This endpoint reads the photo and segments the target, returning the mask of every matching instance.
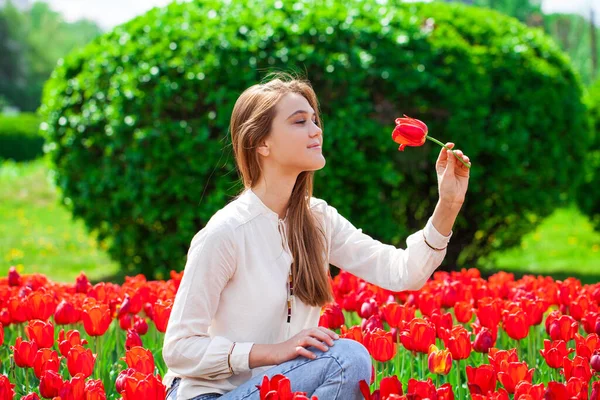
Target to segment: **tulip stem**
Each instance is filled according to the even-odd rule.
[[[464,162],[465,161],[454,152],[454,151],[450,149],[444,144],[438,140],[428,135],[427,134],[426,138],[434,142],[443,147],[447,150],[449,151],[460,161],[468,168],[471,166]]]
[[[457,360],[456,370],[457,382],[456,380],[457,388],[458,399],[462,399],[461,381],[460,372],[460,362],[461,361]]]

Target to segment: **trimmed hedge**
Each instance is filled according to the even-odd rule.
[[[0,114],[0,159],[12,159],[18,162],[32,160],[43,155],[44,137],[39,133],[40,117],[33,113],[22,113],[15,115],[4,115]]]
[[[246,3],[205,0],[157,8],[113,30],[64,60],[45,87],[42,109],[57,181],[71,210],[103,239],[110,239],[109,252],[130,273],[137,270],[160,278],[166,270],[182,269],[191,238],[240,188],[228,142],[228,125],[234,102],[244,89],[256,83],[271,69],[304,71],[315,87],[322,108],[327,166],[316,175],[315,195],[328,201],[358,227],[378,239],[404,248],[407,235],[424,226],[439,199],[434,164],[441,148],[431,143],[399,153],[391,138],[395,117],[405,114],[425,121],[436,139],[455,142],[473,162],[469,192],[458,219],[444,266],[471,267],[485,262],[493,251],[513,246],[545,216],[571,197],[582,176],[580,162],[590,142],[589,127],[580,83],[569,62],[554,43],[540,31],[493,11],[457,4],[360,1],[348,0]]]
[[[588,99],[591,117],[593,124],[594,139],[585,157],[580,163],[582,170],[584,170],[584,181],[580,189],[577,193],[577,203],[580,209],[590,218],[595,230],[600,231],[600,164],[600,79],[588,90]]]

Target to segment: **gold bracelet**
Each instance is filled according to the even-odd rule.
[[[234,374],[233,370],[231,366],[230,360],[232,352],[235,346],[236,342],[233,342],[229,351],[227,359],[229,371],[232,374]]]
[[[439,251],[445,250],[448,246],[447,244],[446,247],[442,248],[436,248],[429,244],[425,236],[424,231],[422,231],[423,237],[423,238],[425,242],[430,248],[434,250]]]

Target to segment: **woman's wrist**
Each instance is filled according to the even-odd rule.
[[[249,365],[250,369],[258,367],[274,365],[278,365],[280,363],[278,359],[279,349],[277,344],[272,345],[264,344],[254,344],[250,352],[249,359]]]

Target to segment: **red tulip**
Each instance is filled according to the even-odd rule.
[[[438,311],[434,311],[431,317],[431,321],[436,328],[436,332],[437,336],[443,339],[443,334],[444,335],[446,331],[452,329],[453,323],[452,315],[449,313],[444,313],[440,314]]]
[[[86,400],[106,400],[106,395],[105,390],[103,384],[101,380],[90,380],[85,383]]]
[[[98,303],[84,307],[81,316],[84,326],[84,328],[88,335],[93,336],[102,336],[108,329],[112,320],[109,307],[102,303]]]
[[[460,301],[455,304],[454,309],[455,316],[458,322],[463,323],[468,323],[472,318],[473,312],[473,308],[471,304],[463,301]]]
[[[394,358],[396,351],[396,347],[391,332],[387,332],[381,329],[376,329],[373,331],[365,333],[364,340],[365,346],[374,359],[381,362],[386,362]]]
[[[538,299],[530,300],[532,299],[523,299],[522,302],[523,308],[527,314],[529,325],[532,326],[540,325],[542,323],[544,314],[549,307],[549,303],[546,301]]]
[[[54,371],[58,373],[60,365],[60,360],[57,352],[53,350],[47,348],[43,348],[38,350],[34,359],[34,367],[33,365],[34,372],[37,378],[40,380],[45,370],[50,370]]]
[[[0,399],[13,399],[15,392],[14,394],[14,389],[15,385],[10,382],[7,376],[3,375],[0,375]]]
[[[548,386],[543,397],[548,400],[587,399],[588,387],[588,383],[578,378],[573,377],[568,381],[566,385],[562,383],[552,381],[548,382]]]
[[[9,267],[8,278],[8,282],[9,286],[13,287],[22,285],[21,284],[21,277],[14,266]]]
[[[41,396],[47,399],[52,399],[55,397],[59,396],[60,391],[63,387],[64,383],[60,375],[57,371],[49,370],[45,370],[40,379],[39,389]]]
[[[476,313],[481,325],[491,330],[496,329],[501,319],[501,312],[502,302],[500,299],[485,297],[479,300],[477,310],[476,308]]]
[[[576,352],[578,356],[580,356],[589,360],[594,352],[600,349],[600,340],[597,334],[594,333],[590,334],[586,337],[581,336],[577,333],[575,333]]]
[[[473,345],[473,350],[480,353],[487,353],[495,344],[496,338],[494,333],[490,330],[488,328],[482,327],[476,335],[475,340],[472,345]]]
[[[380,383],[380,395],[382,399],[385,399],[392,394],[401,395],[403,394],[402,385],[397,376],[393,374],[393,376],[383,378]]]
[[[115,382],[115,387],[117,392],[120,393],[125,389],[125,382],[128,376],[132,376],[136,374],[138,372],[132,368],[128,368],[120,372]]]
[[[430,399],[437,399],[437,392],[434,384],[430,378],[426,381],[418,381],[412,378],[408,380],[408,385],[406,394],[407,398]]]
[[[145,375],[137,371],[135,374],[127,377],[125,381],[124,389],[121,393],[123,400],[135,400],[139,399],[150,400],[165,400],[166,389],[159,378],[151,374]]]
[[[440,350],[433,344],[429,348],[428,363],[428,367],[430,372],[436,374],[440,374],[447,375],[451,369],[452,363],[452,356],[449,350],[446,349]]]
[[[85,387],[85,379],[83,374],[79,373],[68,381],[65,381],[59,391],[59,397],[63,400],[82,400],[86,398]]]
[[[122,330],[126,331],[133,328],[133,318],[131,314],[127,314],[119,318],[119,325]]]
[[[466,367],[467,378],[468,382],[468,387],[471,395],[478,394],[486,395],[491,392],[495,391],[496,385],[496,372],[493,366],[488,364],[484,364],[476,368],[469,366]]]
[[[340,306],[336,303],[333,303],[326,306],[322,309],[320,318],[319,322],[319,326],[325,327],[329,329],[337,329],[341,327],[345,323],[345,319]]]
[[[435,344],[436,334],[435,329],[429,322],[415,317],[408,325],[405,331],[401,333],[400,339],[405,348],[409,350],[424,353],[428,353],[429,347],[430,345]]]
[[[166,332],[167,327],[171,312],[173,304],[173,299],[163,300],[159,300],[154,303],[152,310],[152,318],[158,331],[164,333]]]
[[[597,352],[593,354],[590,359],[590,365],[596,372],[600,372],[600,354]]]
[[[80,293],[87,294],[88,292],[92,287],[87,277],[84,272],[81,272],[79,276],[76,278],[75,289],[76,293]]]
[[[513,394],[515,391],[516,384],[522,381],[526,381],[531,383],[532,378],[534,369],[528,369],[527,363],[523,362],[509,362],[505,368],[506,372],[498,372],[498,379],[503,385],[509,394]]]
[[[451,331],[446,334],[443,339],[445,345],[451,353],[454,360],[458,360],[470,358],[471,350],[470,333],[463,327],[458,325],[453,327]]]
[[[37,344],[38,348],[51,348],[54,344],[54,325],[50,322],[46,322],[39,320],[31,320],[25,328],[26,334],[30,341],[33,341]]]
[[[396,143],[400,144],[399,151],[403,151],[406,146],[416,147],[421,146],[425,143],[428,132],[427,125],[421,121],[404,115],[404,118],[396,118],[395,122],[396,126],[393,131],[392,138]]]
[[[146,349],[142,347],[133,347],[126,351],[126,357],[124,358],[128,366],[144,374],[152,374],[155,368],[154,359],[151,351]]]
[[[29,309],[28,314],[30,319],[37,319],[47,321],[49,317],[53,315],[56,308],[55,298],[43,288],[39,288],[39,289],[29,294],[27,298],[27,304]]]
[[[511,339],[519,340],[523,339],[527,336],[529,332],[529,328],[528,319],[526,313],[522,309],[516,308],[511,311],[504,314],[503,319],[503,327],[506,332]]]
[[[63,328],[59,333],[58,346],[61,353],[66,358],[72,346],[79,345],[84,345],[88,343],[86,339],[82,340],[79,331],[75,330],[71,330],[65,333]]]
[[[514,398],[518,400],[522,398],[526,399],[530,398],[532,399],[540,399],[544,398],[545,389],[544,388],[544,384],[542,383],[534,385],[529,382],[525,381],[521,381],[516,385]]]
[[[504,350],[499,350],[495,348],[491,348],[488,355],[489,363],[493,366],[497,373],[502,371],[506,373],[507,363],[518,362],[518,357],[516,349]]]
[[[29,342],[23,341],[21,337],[17,337],[15,346],[10,346],[14,353],[14,360],[16,365],[22,368],[29,368],[33,367],[35,358],[38,348],[37,344],[34,342]]]
[[[40,400],[40,399],[37,393],[33,392],[22,397],[21,400]],[[0,395],[1,396],[2,396],[1,392]],[[4,397],[0,397],[1,398],[3,398]]]
[[[565,379],[568,381],[571,377],[575,377],[580,378],[587,382],[591,379],[592,373],[588,361],[584,358],[576,355],[572,361],[568,357],[564,357],[563,362],[563,367]]]
[[[133,326],[135,331],[141,336],[146,334],[148,330],[148,325],[145,319],[140,317],[136,315],[134,315],[134,322]]]
[[[556,341],[544,340],[544,350],[540,350],[540,353],[550,367],[557,369],[563,367],[563,361],[564,357],[571,353],[574,349],[567,349],[566,342],[562,340]]]
[[[128,351],[129,350],[133,347],[139,346],[140,348],[143,344],[141,339],[139,335],[135,330],[131,329],[126,332],[128,333],[127,334],[125,343],[125,347]]]
[[[80,311],[75,308],[73,304],[70,303],[63,299],[56,308],[54,316],[54,320],[58,325],[62,325],[73,324],[79,321],[80,317]]]
[[[404,329],[405,325],[414,318],[415,314],[416,308],[405,305],[401,305],[397,303],[390,303],[385,305],[382,309],[382,313],[386,322],[391,326],[389,327],[397,328],[401,330]]]
[[[452,387],[449,383],[448,383],[441,385],[437,390],[437,399],[440,400],[454,400],[454,395]]]
[[[77,374],[81,374],[85,378],[89,377],[92,374],[95,362],[97,356],[93,354],[90,349],[86,349],[80,345],[76,345],[71,347],[67,356],[67,365],[70,375],[74,378]]]
[[[340,337],[349,339],[354,340],[364,345],[363,340],[363,336],[361,328],[358,326],[354,326],[350,328],[347,328],[344,326],[341,327],[341,332]]]
[[[574,338],[575,333],[577,332],[578,326],[577,322],[570,316],[566,315],[563,315],[551,322],[548,327],[549,333],[552,340],[561,340],[568,341]]]

